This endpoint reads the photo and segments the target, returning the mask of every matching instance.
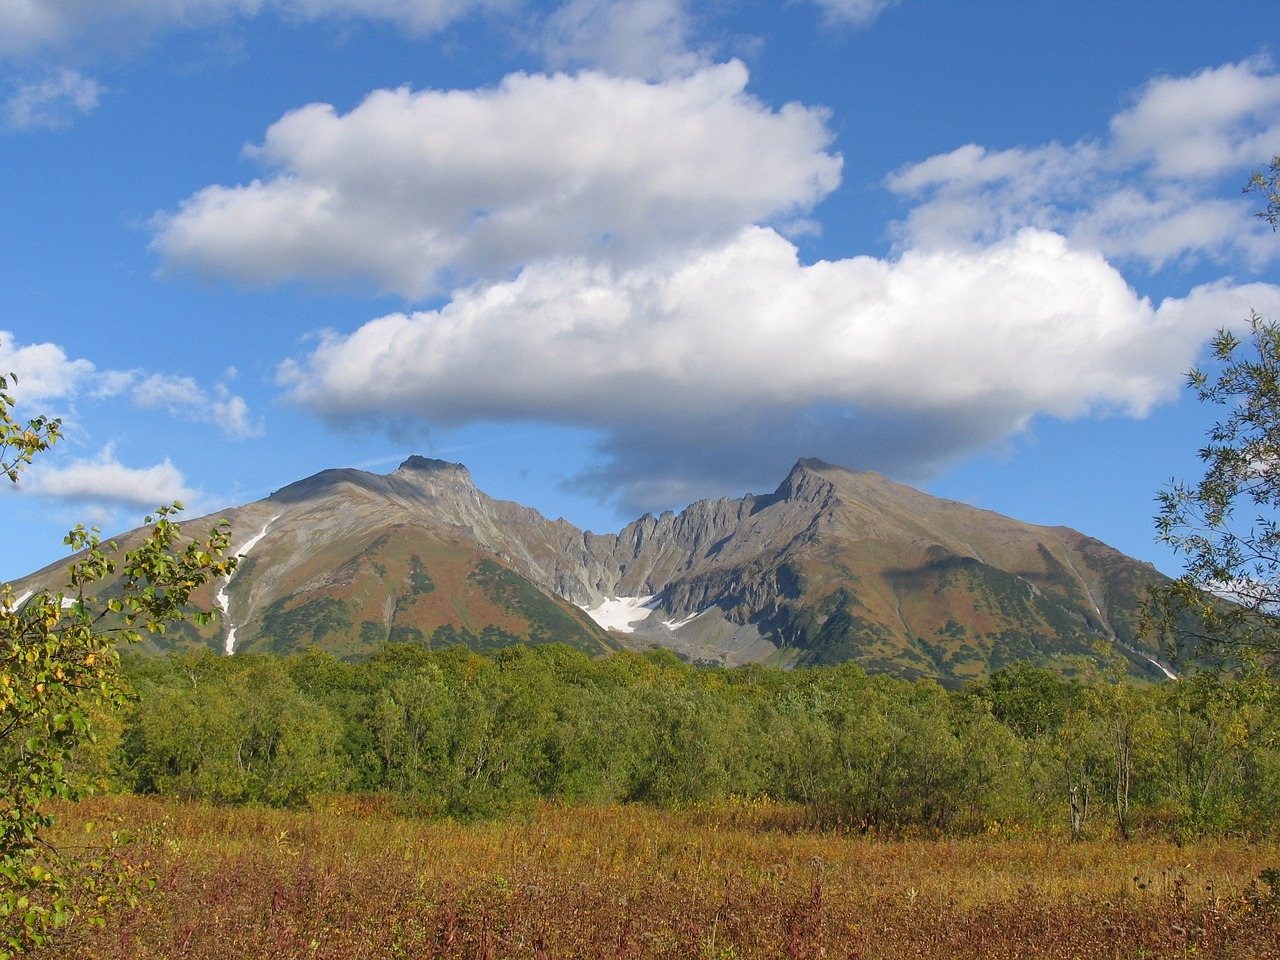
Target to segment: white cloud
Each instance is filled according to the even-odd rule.
[[[548,17],[541,44],[543,54],[551,68],[595,66],[611,72],[635,77],[656,78],[686,74],[705,64],[703,58],[693,50],[692,36],[693,28],[684,0],[569,0]]]
[[[11,382],[9,391],[20,404],[29,405],[73,397],[95,374],[94,364],[84,359],[69,359],[62,348],[52,343],[31,344],[16,347],[14,335],[6,331],[0,331],[0,373],[16,375],[16,383]]]
[[[131,468],[119,462],[111,446],[107,446],[94,458],[72,460],[62,466],[37,465],[28,471],[20,483],[20,489],[25,493],[108,506],[128,506],[148,509],[179,500],[189,507],[198,498],[198,493],[189,488],[180,471],[167,459],[153,467]]]
[[[90,0],[8,0],[0,5],[0,56],[26,56],[42,50],[84,46],[137,46],[168,30],[201,27],[228,20],[255,17],[267,11],[307,20],[327,18],[355,18],[389,22],[419,35],[434,32],[479,10],[512,9],[521,5],[522,0]]]
[[[1159,178],[1205,178],[1225,173],[1238,177],[1240,171],[1271,159],[1280,141],[1280,77],[1267,59],[1258,58],[1205,70],[1189,77],[1161,77],[1146,85],[1131,108],[1111,119],[1112,153],[1119,162],[1149,162]]]
[[[655,84],[601,74],[509,76],[497,88],[475,91],[378,90],[346,116],[321,103],[288,114],[268,130],[264,144],[251,152],[277,173],[243,187],[207,187],[159,220],[155,246],[171,265],[261,283],[293,278],[364,277],[409,297],[427,296],[468,277],[497,278],[545,256],[585,255],[627,265],[722,241],[745,224],[801,214],[836,187],[842,161],[827,151],[831,138],[823,111],[792,103],[774,111],[745,92],[747,70],[735,61]]]
[[[146,373],[140,370],[98,370],[91,361],[82,358],[70,359],[63,348],[53,343],[16,345],[12,334],[0,330],[0,372],[17,376],[8,391],[25,410],[66,417],[66,412],[48,409],[53,404],[73,405],[82,395],[97,401],[107,401],[127,393],[135,406],[141,409],[163,409],[171,415],[213,424],[232,440],[260,436],[264,429],[261,420],[254,421],[243,398],[231,394],[225,383],[216,383],[211,394],[190,377]],[[224,379],[233,380],[237,373],[231,368]]]
[[[734,62],[654,84],[597,74],[510,77],[493,91],[378,91],[345,117],[317,104],[279,120],[256,152],[271,174],[245,187],[208,187],[162,221],[156,244],[171,264],[258,280],[363,276],[412,297],[453,290],[440,309],[382,316],[350,334],[328,333],[310,354],[280,368],[291,398],[335,422],[371,424],[381,429],[505,420],[550,422],[598,431],[601,461],[584,483],[637,509],[769,483],[801,453],[917,479],[1025,428],[1038,414],[1069,418],[1116,412],[1139,417],[1172,396],[1209,333],[1250,311],[1280,312],[1280,287],[1216,283],[1155,305],[1137,294],[1110,259],[1138,259],[1154,267],[1192,257],[1274,257],[1274,241],[1220,182],[1231,164],[1280,123],[1269,64],[1253,61],[1145,86],[1100,140],[989,150],[973,143],[898,171],[886,183],[915,206],[901,225],[895,258],[853,257],[804,265],[779,228],[803,218],[839,181],[824,113],[796,104],[774,111],[745,93],[746,69]],[[1238,107],[1213,106],[1223,95],[1238,95]],[[1201,126],[1178,123],[1179,103]]]
[[[132,389],[134,404],[143,409],[163,409],[173,415],[215,424],[225,435],[233,439],[241,439],[263,435],[264,428],[260,420],[256,423],[251,421],[247,403],[243,398],[231,394],[225,384],[217,384],[212,396],[192,378],[153,374],[138,382]]]
[[[634,76],[655,77],[691,71],[701,61],[692,48],[692,24],[685,0],[566,0],[558,5],[531,3],[527,0],[113,0],[95,3],[82,0],[13,0],[0,4],[0,58],[29,56],[46,50],[134,49],[152,41],[167,31],[198,28],[271,14],[291,21],[358,20],[390,23],[411,36],[428,36],[475,15],[502,16],[512,31],[534,23],[532,45],[543,53],[554,67],[589,65]],[[846,0],[842,3],[824,2],[842,19],[861,19],[839,11],[883,6],[883,0]]]
[[[478,11],[493,10],[512,10],[522,6],[524,0],[275,0],[271,4],[286,13],[314,20],[330,17],[340,17],[378,20],[393,23],[415,34],[428,34],[439,30]]]
[[[896,4],[897,0],[813,0],[823,11],[828,20],[838,23],[846,23],[856,26],[866,26],[873,22],[883,11]]]
[[[889,188],[917,203],[900,226],[902,248],[991,244],[1029,225],[1056,230],[1111,257],[1139,259],[1155,269],[1182,258],[1242,256],[1256,265],[1275,257],[1277,249],[1268,232],[1255,221],[1248,200],[1225,201],[1224,176],[1238,188],[1250,169],[1268,161],[1280,142],[1280,77],[1266,60],[1256,59],[1200,72],[1188,78],[1159,78],[1140,90],[1132,105],[1111,119],[1109,139],[991,151],[972,143],[907,167],[886,179]]]
[[[132,392],[135,403],[144,408],[155,408],[162,407],[176,413],[181,409],[205,402],[205,393],[192,378],[153,374],[136,385]]]
[[[260,417],[255,421],[251,419],[247,403],[241,396],[233,395],[220,384],[217,388],[217,398],[209,405],[209,415],[212,422],[227,436],[234,439],[241,439],[260,436],[266,431]]]
[[[88,395],[93,399],[109,399],[124,393],[131,388],[142,374],[137,370],[122,371],[118,370],[109,370],[99,372]]]
[[[68,125],[75,115],[88,114],[96,108],[103,91],[97,81],[74,70],[62,69],[53,76],[21,85],[6,99],[4,106],[5,123],[14,129],[40,128],[56,128]]]
[[[307,358],[281,371],[294,399],[337,421],[459,423],[499,419],[547,421],[598,429],[613,460],[610,483],[657,482],[668,492],[698,458],[765,478],[802,451],[850,464],[892,461],[900,474],[921,476],[935,466],[1016,432],[1040,412],[1068,418],[1109,410],[1141,415],[1172,394],[1207,334],[1225,318],[1246,317],[1249,306],[1280,309],[1280,287],[1210,288],[1155,306],[1138,296],[1100,254],[1074,249],[1057,235],[1028,229],[988,248],[971,251],[911,251],[894,262],[865,257],[802,266],[793,245],[770,229],[749,227],[731,241],[681,264],[617,270],[569,258],[530,265],[514,281],[470,287],[441,310],[383,316],[348,336],[329,335]]]

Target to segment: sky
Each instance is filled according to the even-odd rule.
[[[13,579],[64,556],[62,535],[79,522],[116,534],[176,498],[191,519],[254,500],[327,467],[389,472],[412,453],[466,464],[480,489],[598,532],[701,498],[772,492],[800,456],[878,472],[933,493],[1036,523],[1072,526],[1175,575],[1181,559],[1154,538],[1155,494],[1174,478],[1197,479],[1204,431],[1223,411],[1199,405],[1184,383],[1217,328],[1243,329],[1251,310],[1280,319],[1280,242],[1241,187],[1280,150],[1280,47],[1272,0],[786,0],[112,0],[20,0],[0,5],[0,372],[15,372],[16,417],[60,416],[65,438],[0,496],[0,579]]]

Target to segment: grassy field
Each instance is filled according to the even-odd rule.
[[[1162,842],[1066,842],[1061,839],[880,839],[805,830],[800,811],[756,803],[670,813],[638,808],[543,809],[523,820],[465,825],[399,818],[379,799],[340,799],[309,813],[189,805],[139,798],[102,799],[62,812],[62,829],[69,838],[84,818],[116,818],[139,836],[129,855],[137,872],[155,877],[156,887],[140,907],[112,918],[106,928],[74,930],[48,958],[485,958],[876,958],[1280,958],[1280,893],[1258,877],[1280,863],[1280,849],[1234,841],[1178,846]]]

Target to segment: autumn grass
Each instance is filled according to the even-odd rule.
[[[76,930],[50,956],[69,958],[491,958],[876,958],[1280,958],[1280,896],[1259,875],[1280,865],[1277,847],[1226,841],[1180,846],[1154,841],[1069,843],[1059,838],[885,839],[805,829],[803,812],[761,803],[672,812],[640,808],[542,808],[524,819],[466,825],[397,817],[383,798],[341,798],[310,813],[219,807],[127,797],[102,800],[63,812],[63,829],[72,836],[80,819],[116,817],[140,838],[131,853],[136,870],[156,878],[156,890],[139,908],[116,916],[104,930]]]

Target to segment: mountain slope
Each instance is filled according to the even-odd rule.
[[[1134,634],[1138,603],[1146,585],[1159,577],[1155,570],[1071,529],[1033,526],[969,506],[936,498],[870,473],[855,472],[813,460],[801,460],[772,496],[696,503],[677,516],[641,519],[619,534],[617,552],[632,559],[617,588],[653,597],[654,615],[633,625],[637,636],[677,648],[689,656],[731,660],[767,658],[783,664],[805,665],[856,660],[869,668],[956,681],[977,676],[1016,658],[1041,662],[1066,655],[1092,654],[1096,642],[1117,640],[1131,651],[1135,669],[1159,673]],[[673,632],[663,621],[683,624]]]
[[[870,668],[958,683],[1018,658],[1044,662],[1091,651],[1098,640],[1117,640],[1139,672],[1159,670],[1134,634],[1137,603],[1156,571],[1070,529],[1034,526],[926,494],[878,476],[802,459],[772,495],[700,501],[680,512],[640,517],[616,534],[598,535],[480,492],[463,466],[412,456],[390,475],[331,469],[283,488],[264,500],[226,511],[241,564],[231,581],[205,599],[223,606],[226,616],[210,631],[184,625],[156,644],[163,648],[207,643],[223,649],[292,652],[317,645],[343,656],[361,653],[388,639],[439,645],[460,642],[484,651],[515,642],[561,641],[595,654],[622,647],[668,646],[686,657],[729,664],[762,661],[791,666],[856,661]],[[56,584],[61,568],[49,568],[15,585],[19,591]]]

